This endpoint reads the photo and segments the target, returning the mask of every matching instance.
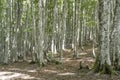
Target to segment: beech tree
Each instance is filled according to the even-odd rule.
[[[39,31],[38,42],[39,40],[38,47],[38,51],[37,55],[38,61],[40,65],[41,66],[44,62],[44,58],[42,57],[44,57],[43,53],[43,49],[44,39],[43,35],[44,35],[43,22],[42,17],[43,13],[42,15],[42,8],[43,10],[42,6],[42,2],[43,4],[42,0],[39,0],[38,4],[39,8],[38,14],[39,12],[38,16],[39,14],[39,18],[38,25]]]
[[[118,5],[120,5],[120,1],[119,0],[115,0],[114,12],[113,10],[114,13],[113,22],[111,33],[111,46],[110,44],[111,48],[110,47],[111,51],[111,58],[112,64],[114,67],[114,69],[119,70],[120,68],[120,39],[119,41],[120,35],[120,31],[119,33],[120,29],[120,13],[119,15],[120,10],[120,6]],[[113,3],[114,5],[114,2]]]
[[[97,57],[96,60],[94,67],[95,68],[95,72],[110,73],[110,75],[113,71],[112,70],[112,66],[110,58],[110,52],[109,48],[110,42],[110,38],[109,40],[110,34],[109,36],[110,30],[109,32],[110,28],[110,0],[105,0],[107,1],[101,0],[99,0],[99,51],[98,49],[99,52]]]

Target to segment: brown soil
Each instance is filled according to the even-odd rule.
[[[93,57],[92,53],[92,49],[86,49],[86,51],[84,52],[80,50],[79,53],[79,58],[75,59],[73,59],[73,55],[71,50],[65,50],[64,53],[63,64],[57,64],[59,65],[53,64],[49,64],[42,68],[39,68],[37,64],[30,64],[27,62],[19,62],[7,65],[0,65],[0,80],[120,80],[120,76],[118,75],[102,75],[95,73],[92,72],[92,67],[94,63],[95,59]],[[84,66],[88,65],[89,67],[89,69],[83,69],[79,70],[80,61],[81,63],[82,61],[82,66]]]

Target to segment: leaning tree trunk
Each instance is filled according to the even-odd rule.
[[[94,71],[96,72],[100,72],[104,74],[104,73],[108,73],[111,74],[112,72],[111,64],[109,50],[109,43],[110,39],[109,41],[109,35],[110,21],[110,0],[99,0],[99,50],[98,48],[99,53],[98,53],[96,61],[94,67]]]

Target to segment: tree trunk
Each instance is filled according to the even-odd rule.
[[[99,52],[97,56],[97,57],[94,67],[94,71],[96,72],[107,73],[112,74],[111,61],[110,60],[109,45],[109,40],[110,42],[109,35],[110,21],[110,0],[105,0],[107,1],[103,0],[99,0],[99,51],[98,49]]]
[[[112,64],[116,70],[120,70],[120,0],[116,0],[115,3],[114,15],[112,28],[111,37],[111,46],[110,44],[111,48],[111,52],[112,56],[111,54],[112,59],[111,57],[112,61]]]
[[[6,34],[7,32],[6,36],[6,40],[4,41],[6,41],[5,45],[5,49],[4,62],[6,64],[8,64],[10,55],[10,28],[11,14],[11,4],[10,6],[11,0],[7,0],[6,5]]]
[[[39,36],[38,41],[39,41],[38,48],[38,58],[37,56],[40,67],[41,66],[43,66],[44,62],[44,56],[43,51],[44,37],[43,38],[44,33],[42,19],[42,0],[39,0],[38,4],[39,8],[38,14],[39,16],[39,20],[38,24],[39,30],[39,34],[38,38]]]

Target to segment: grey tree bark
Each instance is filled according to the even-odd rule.
[[[118,69],[119,71],[120,67],[120,0],[115,0],[114,16],[113,21],[111,36],[111,43],[110,48],[111,50],[110,49],[111,53],[112,64],[116,70]]]
[[[44,39],[44,35],[43,37],[44,33],[43,27],[42,16],[42,5],[43,1],[42,3],[43,0],[39,0],[38,5],[39,9],[38,13],[39,17],[38,26],[39,30],[39,34],[38,38],[39,36],[38,41],[39,41],[38,44],[38,53],[36,54],[38,54],[37,58],[38,58],[39,65],[42,66],[44,63],[44,58],[43,49]]]
[[[110,43],[109,34],[110,30],[109,32],[110,26],[110,0],[99,0],[99,51],[98,49],[99,52],[97,56],[97,57],[94,67],[94,71],[97,72],[108,73],[112,74],[111,62],[110,59],[109,45]]]

